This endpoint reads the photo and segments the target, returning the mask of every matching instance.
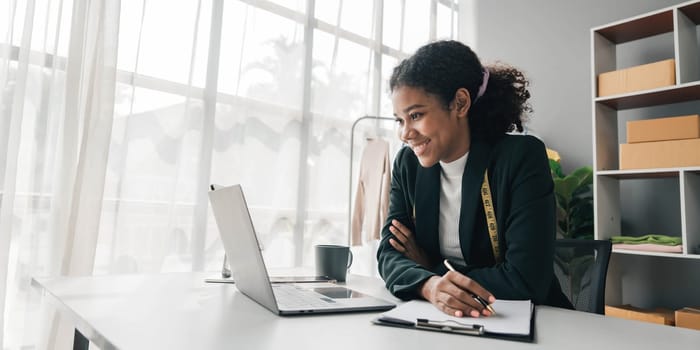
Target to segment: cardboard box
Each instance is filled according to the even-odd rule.
[[[627,143],[634,143],[673,140],[700,138],[700,115],[690,115],[686,116],[670,117],[646,120],[630,121],[627,122]]]
[[[700,139],[696,139],[665,141],[649,142],[627,144],[620,144],[620,169],[634,169],[696,166],[700,166]]]
[[[603,73],[598,75],[598,96],[601,97],[657,88],[667,86],[675,85],[675,59],[670,59],[662,61],[609,72]]]
[[[674,325],[675,320],[673,311],[668,309],[660,308],[653,310],[648,310],[634,307],[630,305],[613,306],[607,305],[605,307],[605,315],[615,317],[640,321],[666,325]]]
[[[694,308],[685,308],[675,311],[675,324],[677,327],[681,327],[693,329],[700,330],[700,307],[696,307]]]

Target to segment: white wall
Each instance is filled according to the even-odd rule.
[[[529,127],[530,132],[542,138],[549,147],[558,150],[562,157],[562,165],[566,173],[580,166],[592,164],[591,84],[590,29],[599,26],[684,2],[675,0],[590,0],[586,1],[568,0],[490,0],[486,1],[460,0],[460,38],[472,46],[483,61],[501,60],[522,69],[531,80],[532,103],[534,111]],[[700,304],[700,260],[693,260],[620,255],[614,254],[609,272],[607,302],[612,303],[629,303],[642,307],[663,306],[673,308]],[[622,189],[636,194],[623,200],[623,217],[632,218],[623,224],[623,231],[638,226],[649,231],[655,228],[655,219],[672,216],[674,208],[652,207],[656,200],[644,191],[644,183],[624,185]],[[666,113],[667,107],[657,109],[620,112],[620,119],[638,119],[653,113],[658,116]],[[674,112],[690,114],[700,112],[700,103],[687,103],[676,106]],[[634,54],[618,57],[619,64],[633,63],[635,58]],[[660,212],[658,216],[648,214]],[[647,55],[656,53],[643,52]]]

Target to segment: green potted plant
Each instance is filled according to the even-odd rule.
[[[559,154],[555,151],[548,149],[549,164],[554,184],[554,189],[557,206],[557,237],[573,239],[593,239],[593,197],[592,184],[593,172],[591,166],[584,166],[576,169],[568,175],[564,174],[561,167]],[[573,305],[577,305],[580,291],[584,289],[582,285],[591,284],[589,273],[590,268],[595,262],[594,256],[587,254],[580,255],[575,249],[562,249],[554,252],[555,274],[568,276],[562,286]]]
[[[560,157],[556,151],[548,150],[549,164],[554,183],[554,189],[557,205],[557,234],[559,238],[593,239],[593,195],[592,186],[593,172],[591,166],[584,166],[576,169],[568,175],[563,173],[560,163]]]

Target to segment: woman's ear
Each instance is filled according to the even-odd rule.
[[[469,111],[471,104],[471,100],[470,95],[468,90],[464,88],[461,88],[456,91],[455,96],[453,100],[453,108],[455,108],[458,117],[466,117],[468,111]]]

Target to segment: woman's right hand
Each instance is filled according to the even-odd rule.
[[[398,220],[394,219],[389,228],[394,237],[389,239],[390,245],[396,250],[400,252],[410,259],[427,269],[430,269],[430,262],[427,255],[424,251],[418,244],[412,231]]]
[[[473,294],[480,296],[490,304],[495,302],[495,297],[475,281],[468,277],[458,272],[448,271],[444,276],[432,276],[420,287],[420,292],[423,297],[445,313],[452,316],[458,317],[469,316],[473,317],[486,316],[491,316],[491,313],[478,302],[472,295]]]

